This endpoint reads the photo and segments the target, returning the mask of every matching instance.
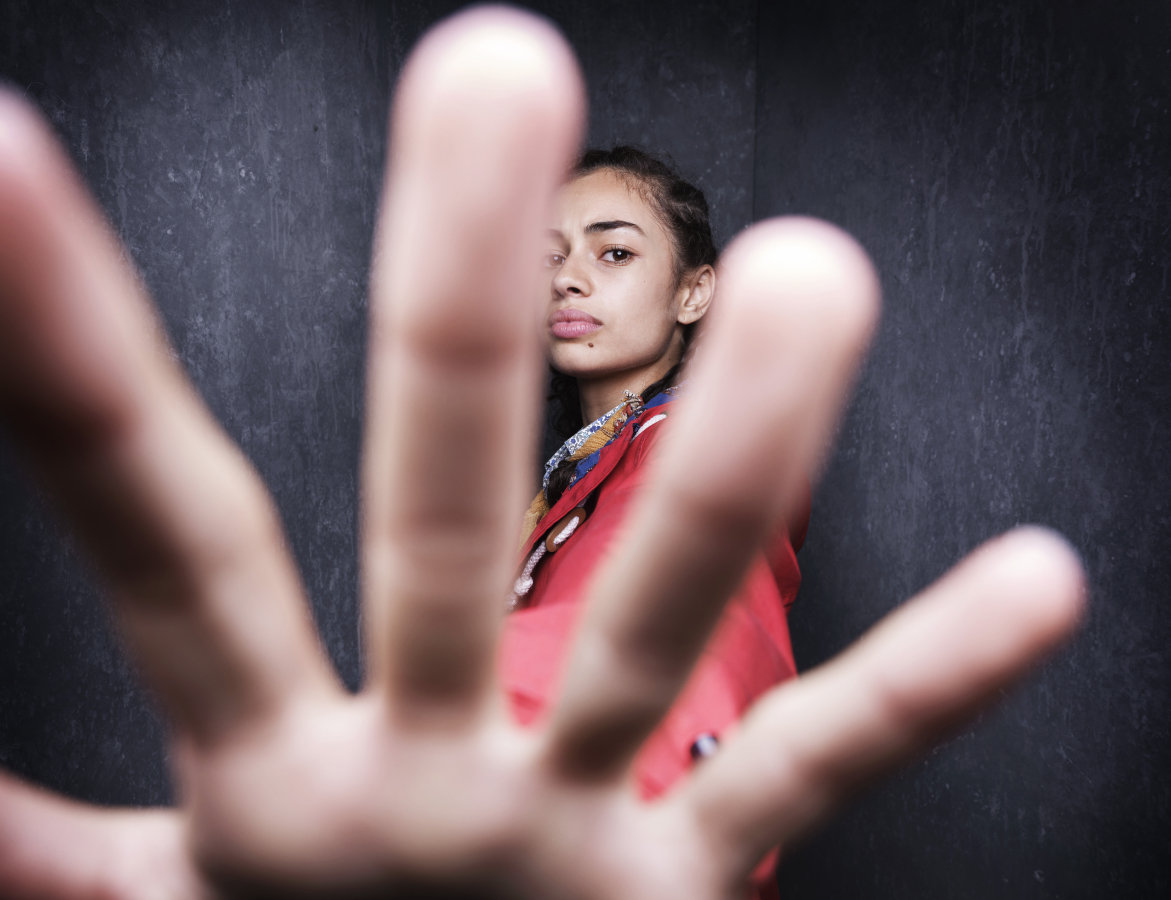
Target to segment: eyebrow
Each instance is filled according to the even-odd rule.
[[[622,228],[630,228],[645,237],[645,232],[637,224],[622,220],[608,220],[591,223],[584,229],[586,234],[596,234]],[[564,234],[558,229],[547,229],[547,235],[551,238],[564,241]]]
[[[645,232],[637,225],[628,221],[616,220],[609,220],[607,221],[600,221],[592,223],[585,228],[586,234],[594,234],[622,228],[629,228],[645,236]]]

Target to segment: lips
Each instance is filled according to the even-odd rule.
[[[562,339],[571,339],[581,337],[599,330],[602,326],[601,322],[592,316],[578,309],[566,308],[554,312],[549,318],[549,331],[554,337]]]

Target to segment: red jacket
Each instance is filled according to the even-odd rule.
[[[538,540],[544,540],[554,524],[594,493],[593,511],[556,552],[544,555],[533,574],[534,582],[521,608],[507,618],[500,659],[501,679],[515,715],[524,725],[537,719],[551,707],[591,577],[616,537],[649,469],[645,464],[669,426],[671,401],[633,415],[614,439],[599,451],[592,468],[575,482],[541,520],[520,551],[523,563]],[[796,675],[786,616],[801,583],[796,554],[804,538],[809,512],[808,495],[803,509],[786,533],[778,534],[767,554],[761,553],[725,610],[713,635],[681,695],[641,750],[635,762],[635,777],[644,798],[661,795],[692,768],[691,746],[702,733],[719,737],[737,722],[757,698],[778,683]],[[770,865],[762,896],[776,895]]]

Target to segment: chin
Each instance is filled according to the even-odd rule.
[[[551,366],[560,373],[573,377],[582,378],[598,377],[610,373],[613,367],[606,365],[597,349],[587,347],[583,344],[565,344],[549,348],[547,356]]]

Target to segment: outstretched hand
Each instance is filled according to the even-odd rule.
[[[579,145],[585,104],[573,54],[549,26],[518,12],[487,8],[457,16],[430,32],[407,63],[394,105],[388,171],[375,247],[362,520],[366,688],[354,697],[342,689],[322,652],[272,503],[255,473],[215,423],[179,369],[128,259],[41,120],[14,96],[0,96],[0,415],[98,562],[122,633],[169,716],[178,810],[100,811],[0,778],[0,896],[16,898],[205,898],[227,895],[330,897],[362,895],[712,900],[742,896],[750,871],[771,846],[788,844],[833,811],[857,786],[915,753],[1023,672],[1071,632],[1083,608],[1083,575],[1073,552],[1054,534],[1026,528],[988,543],[831,663],[765,695],[722,749],[665,799],[643,804],[629,784],[630,762],[685,682],[724,604],[825,448],[878,313],[879,285],[865,253],[845,234],[816,220],[780,219],[753,226],[725,254],[716,309],[690,376],[694,385],[624,539],[596,580],[555,711],[534,730],[513,724],[495,680],[495,658],[534,449],[541,369],[538,318],[545,291],[537,262],[548,209]]]

